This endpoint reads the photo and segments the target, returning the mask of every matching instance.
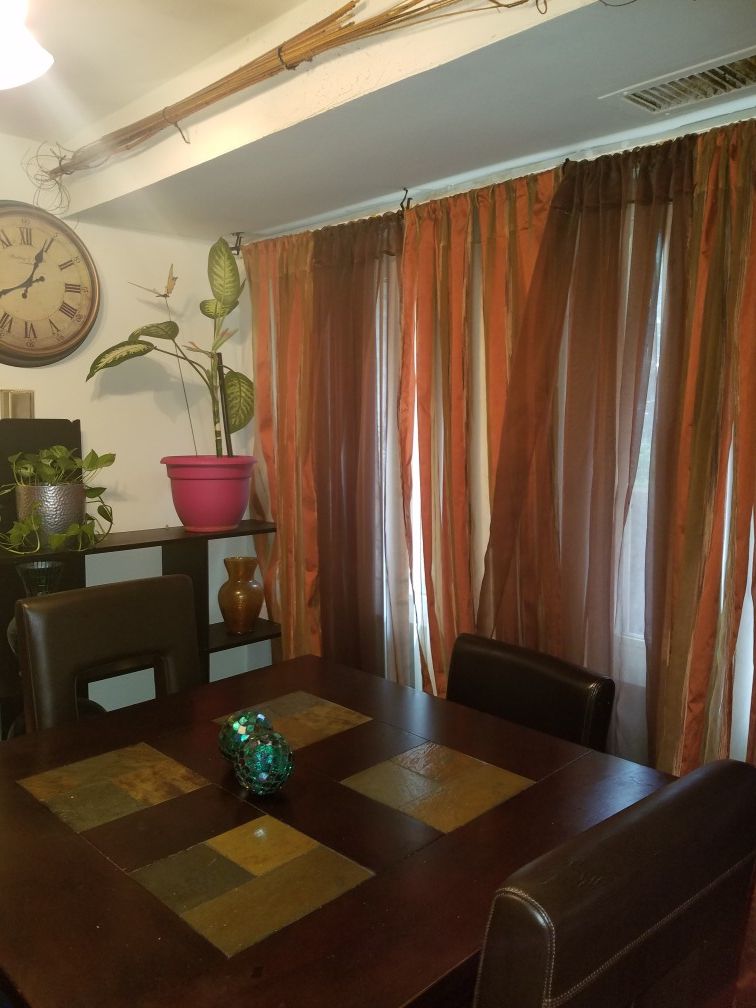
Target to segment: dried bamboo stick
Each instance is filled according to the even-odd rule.
[[[40,187],[47,185],[61,186],[63,177],[82,170],[90,170],[100,166],[116,154],[132,150],[144,144],[164,130],[224,99],[287,70],[293,70],[300,64],[337,47],[400,28],[423,23],[442,17],[482,10],[521,6],[530,0],[482,0],[485,6],[471,6],[471,0],[402,0],[383,11],[359,21],[350,18],[359,0],[350,0],[337,10],[281,44],[213,83],[177,102],[130,125],[120,128],[73,152],[52,149],[37,157],[37,180]],[[40,161],[42,156],[51,157],[58,162],[50,169],[42,168]]]

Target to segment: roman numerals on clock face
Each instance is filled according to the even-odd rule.
[[[34,207],[9,201],[0,201],[0,362],[22,366],[34,366],[53,362],[73,352],[88,334],[95,320],[99,305],[99,283],[93,262],[80,237],[58,218]]]

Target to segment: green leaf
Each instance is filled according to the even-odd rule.
[[[236,260],[227,242],[221,236],[211,248],[208,257],[208,277],[213,296],[223,307],[229,307],[235,304],[238,300],[241,289],[241,283]]]
[[[224,381],[226,392],[230,432],[234,433],[245,427],[250,421],[254,414],[254,386],[252,382],[247,376],[235,371],[227,370],[224,374]]]
[[[143,340],[160,339],[164,339],[175,340],[179,333],[179,327],[177,323],[173,321],[166,321],[158,323],[153,323],[140,327],[132,332],[127,342],[131,343]]]
[[[106,487],[89,487],[89,486],[85,488],[85,495],[86,499],[91,500],[97,499],[103,495],[106,491]]]
[[[108,505],[101,503],[97,509],[97,513],[106,521],[112,524],[113,520],[113,515],[112,508]]]
[[[206,317],[213,320],[225,318],[229,314],[238,306],[238,300],[229,305],[225,305],[214,299],[208,299],[200,302],[199,307],[202,314]]]
[[[147,354],[153,350],[154,346],[150,343],[138,341],[131,342],[127,341],[112,346],[97,356],[90,367],[87,381],[100,371],[106,368],[115,366],[127,360]]]
[[[18,481],[33,480],[35,476],[36,467],[34,463],[26,459],[21,459],[13,464],[14,473]]]
[[[36,467],[36,475],[40,483],[53,485],[59,483],[60,473],[54,466],[44,462],[40,462]]]
[[[96,471],[109,466],[115,461],[115,453],[106,453],[102,455],[98,455],[94,450],[90,450],[85,459],[80,462],[81,468],[88,472]]]

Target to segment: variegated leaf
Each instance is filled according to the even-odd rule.
[[[214,243],[209,252],[208,261],[208,278],[214,299],[225,307],[233,306],[238,300],[241,289],[241,283],[236,260],[226,240],[221,237]]]
[[[214,299],[207,299],[200,302],[199,307],[202,314],[206,317],[214,320],[224,318],[234,310],[238,306],[238,301],[235,301],[231,304],[227,306]]]
[[[147,354],[155,348],[152,344],[140,341],[136,342],[125,341],[109,348],[96,357],[91,366],[86,381],[100,371],[106,368],[115,366],[127,360]]]
[[[164,322],[148,324],[137,329],[132,332],[129,338],[129,342],[153,339],[166,339],[175,340],[179,332],[179,328],[176,322],[172,321],[164,321]]]
[[[229,370],[224,372],[224,381],[228,411],[229,425],[231,433],[241,430],[249,423],[254,414],[254,386],[252,382],[247,376],[235,371]]]

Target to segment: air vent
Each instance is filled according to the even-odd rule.
[[[733,93],[742,89],[756,85],[756,54],[748,57],[716,66],[682,77],[661,82],[631,91],[623,92],[623,99],[646,111],[657,113],[665,112],[695,103]]]

